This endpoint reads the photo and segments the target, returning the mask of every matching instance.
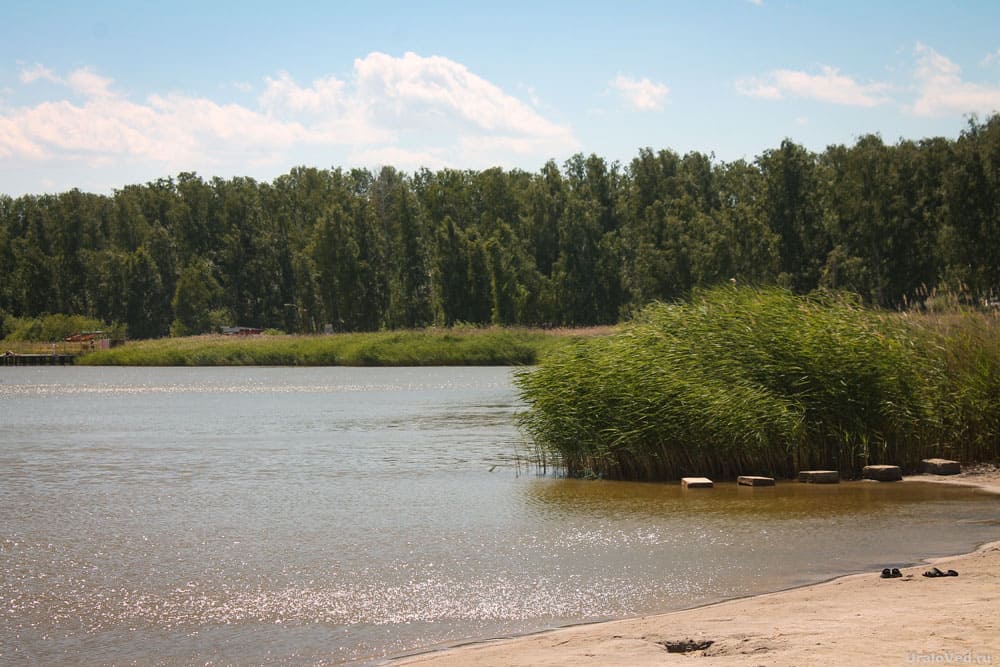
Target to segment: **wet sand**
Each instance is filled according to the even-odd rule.
[[[484,666],[628,665],[635,666],[681,664],[697,656],[699,665],[782,666],[822,664],[1000,664],[1000,541],[985,545],[971,554],[938,559],[924,565],[902,569],[900,578],[883,579],[878,572],[846,576],[824,583],[659,615],[566,628],[523,637],[483,642],[403,658],[390,664],[442,667],[471,665]],[[970,484],[1000,494],[1000,468],[986,467],[945,478],[925,475],[906,479],[951,484]],[[952,569],[960,575],[929,578],[921,575],[935,566],[944,571]],[[688,652],[671,652],[669,645],[688,645]]]

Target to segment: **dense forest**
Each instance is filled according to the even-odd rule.
[[[627,166],[577,154],[560,166],[550,160],[538,173],[505,170],[415,172],[296,168],[268,183],[242,178],[204,180],[192,172],[123,188],[108,196],[71,191],[55,195],[0,197],[0,336],[4,318],[60,313],[125,324],[131,339],[201,333],[226,324],[296,331],[364,331],[462,323],[543,326],[615,323],[652,301],[685,297],[693,287],[722,283],[783,286],[801,294],[821,287],[854,291],[868,304],[893,309],[922,301],[939,289],[974,302],[1000,295],[1000,115],[981,122],[973,117],[957,139],[935,138],[886,144],[878,135],[862,136],[853,146],[835,145],[816,155],[788,139],[751,162],[719,162],[706,154],[644,149]]]

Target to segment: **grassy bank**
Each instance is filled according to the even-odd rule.
[[[522,329],[440,329],[313,336],[255,336],[251,337],[203,336],[137,341],[109,350],[91,353],[78,357],[77,364],[148,366],[232,366],[253,365],[298,366],[420,366],[465,365],[522,365],[533,364],[554,349],[569,344],[578,337],[598,335],[603,330],[566,330],[546,331]]]
[[[536,371],[519,374],[518,384],[529,409],[522,417],[523,425],[543,451],[556,457],[572,475],[635,479],[674,479],[688,474],[729,478],[741,474],[794,475],[798,469],[831,468],[853,478],[865,464],[890,463],[914,469],[928,455],[956,456],[964,461],[995,459],[1000,450],[1000,326],[984,316],[952,316],[949,320],[881,314],[864,308],[845,295],[797,297],[783,291],[723,287],[697,294],[688,304],[654,304],[611,337],[580,341],[550,355]]]

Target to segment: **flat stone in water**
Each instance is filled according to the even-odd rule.
[[[840,480],[838,471],[822,470],[810,470],[806,471],[799,471],[798,482],[824,484],[832,484],[839,483]]]
[[[761,476],[739,476],[737,480],[738,485],[745,486],[774,486],[775,482],[774,478]]]
[[[862,478],[885,482],[892,481],[898,481],[902,480],[902,472],[900,466],[890,465],[872,465],[863,467],[862,474]]]
[[[961,467],[958,461],[937,458],[926,459],[921,462],[921,472],[939,475],[946,475],[959,474],[961,471]]]

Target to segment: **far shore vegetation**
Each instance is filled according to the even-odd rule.
[[[289,335],[273,330],[255,335],[200,335],[124,342],[109,349],[100,349],[89,342],[68,342],[64,340],[80,332],[100,332],[100,336],[115,340],[116,329],[98,321],[66,316],[48,316],[39,318],[24,318],[13,322],[13,332],[1,342],[2,350],[22,354],[47,354],[53,352],[76,355],[77,365],[166,366],[388,366],[523,365],[536,364],[543,356],[579,338],[606,335],[613,331],[612,327],[561,329],[540,329],[461,326],[378,332],[305,335]]]
[[[205,179],[189,171],[101,195],[79,191],[11,198],[0,192],[0,338],[10,329],[5,320],[62,313],[121,325],[131,340],[215,333],[224,325],[307,334],[414,330],[457,325],[552,328],[618,324],[651,303],[684,300],[695,290],[734,280],[739,285],[779,285],[801,295],[818,290],[853,291],[865,305],[891,311],[934,303],[939,293],[957,294],[966,305],[1000,304],[1000,113],[981,121],[972,117],[957,139],[927,138],[887,144],[877,135],[860,136],[852,146],[834,145],[817,154],[788,139],[750,161],[721,162],[708,154],[644,148],[627,164],[585,154],[543,164],[539,171],[424,169],[408,174],[387,165],[379,170],[297,167],[267,183],[243,177]]]
[[[80,364],[179,365],[539,365],[519,381],[529,408],[524,423],[540,448],[576,475],[660,480],[684,473],[732,476],[742,472],[785,475],[801,467],[832,467],[854,476],[864,463],[896,463],[911,469],[923,455],[936,454],[969,462],[1000,457],[1000,340],[995,315],[1000,309],[1000,113],[970,119],[957,138],[902,139],[891,145],[875,134],[816,153],[788,139],[750,161],[721,162],[709,154],[644,148],[627,164],[581,153],[538,170],[380,170],[297,167],[267,183],[243,177],[205,179],[191,171],[103,194],[71,192],[0,198],[0,353],[76,353]],[[219,337],[223,328],[283,335]]]
[[[174,366],[400,366],[496,365],[534,367],[518,371],[516,380],[527,409],[519,416],[541,459],[579,477],[664,481],[694,474],[727,479],[746,473],[789,478],[802,469],[833,469],[854,478],[866,464],[894,464],[913,472],[926,457],[954,458],[968,464],[1000,459],[1000,309],[964,307],[959,297],[938,296],[934,310],[885,311],[864,306],[854,293],[819,291],[799,296],[786,289],[724,286],[694,291],[686,301],[652,303],[618,326],[552,329],[460,326],[359,333],[289,335],[273,330],[253,335],[202,335],[131,341],[104,350],[90,342],[66,342],[74,333],[99,332],[98,340],[121,338],[122,328],[91,319],[64,315],[9,319],[2,349],[18,354],[68,352],[82,365]]]
[[[570,341],[570,335],[527,330],[493,328],[489,329],[413,330],[382,332],[321,335],[201,336],[135,342],[109,350],[96,352],[80,357],[78,363],[93,365],[192,366],[229,366],[252,365],[297,366],[513,366],[534,364],[549,351]]]

